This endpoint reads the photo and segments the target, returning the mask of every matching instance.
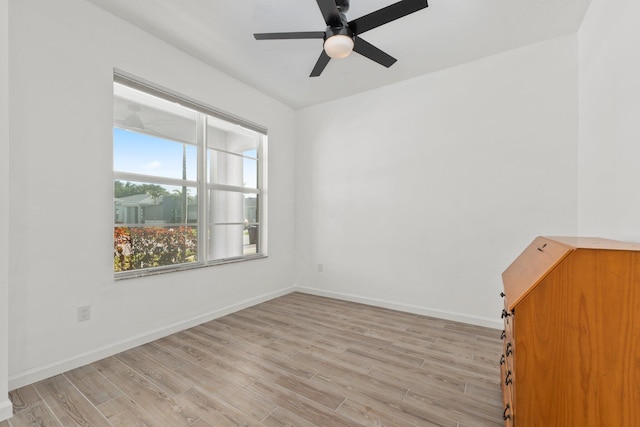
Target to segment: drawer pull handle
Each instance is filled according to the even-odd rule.
[[[507,414],[507,412],[510,408],[510,404],[507,403],[503,413],[503,420],[505,420],[505,421],[511,418],[511,415],[509,414]]]
[[[502,356],[501,354],[500,362],[500,366],[504,365],[506,363],[506,359],[504,353]]]
[[[512,344],[513,343],[509,342],[506,347],[506,353],[505,351],[506,356],[513,354],[512,345]]]
[[[501,334],[501,340],[504,340],[506,337],[506,330],[503,330]]]
[[[541,252],[543,252],[544,248],[546,248],[547,244],[546,243],[541,246],[543,247],[538,247],[537,250]]]
[[[513,382],[511,378],[512,372],[510,371],[508,371],[505,378],[505,385],[507,386]]]
[[[502,310],[501,318],[503,318],[503,319],[511,315],[511,313],[510,313],[505,309]]]
[[[507,295],[503,292],[500,292],[500,296],[503,298]]]

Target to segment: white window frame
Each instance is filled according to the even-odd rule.
[[[268,133],[266,128],[227,113],[167,89],[140,79],[120,70],[114,70],[114,84],[120,84],[167,101],[176,103],[197,113],[196,134],[197,153],[198,153],[197,181],[168,178],[113,170],[113,180],[129,181],[165,185],[197,187],[198,207],[198,218],[196,223],[198,240],[198,260],[194,262],[114,272],[114,279],[123,279],[191,269],[265,258],[267,257],[267,147]],[[257,236],[256,253],[210,260],[209,239],[210,230],[213,224],[209,222],[209,191],[222,190],[245,194],[257,194]],[[207,171],[207,151],[213,149],[207,146],[207,115],[257,133],[259,137],[256,157],[257,165],[257,189],[212,182],[208,182]],[[227,154],[248,158],[235,152],[227,152]],[[220,226],[227,223],[214,223]],[[219,152],[225,152],[224,150],[214,149]],[[243,223],[232,223],[237,226]]]

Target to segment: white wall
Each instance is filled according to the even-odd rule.
[[[500,323],[501,272],[536,235],[574,235],[577,230],[577,36],[570,35],[514,50],[376,90],[298,111],[297,130],[297,199],[298,285],[312,292],[497,327]]]
[[[82,0],[23,0],[10,3],[10,68],[11,158],[9,198],[5,179],[1,179],[0,197],[10,205],[10,225],[0,221],[3,233],[8,230],[10,254],[9,363],[11,389],[241,307],[287,292],[294,283],[294,111]],[[115,67],[269,128],[269,236],[269,259],[114,282],[112,267],[112,80]],[[76,309],[91,304],[91,321],[78,323]],[[2,246],[3,270],[7,262]],[[1,159],[6,163],[4,143]],[[0,351],[7,347],[0,340]]]
[[[0,202],[0,250],[0,420],[10,417],[12,412],[12,407],[8,397],[8,297],[8,238],[9,226],[8,205],[5,201],[9,199],[9,126],[8,79],[9,43],[8,18],[9,14],[7,1],[0,1],[0,8]]]
[[[640,14],[640,2],[628,0],[593,0],[579,32],[580,95],[580,147],[579,232],[584,235],[595,235],[629,241],[640,242],[640,162],[640,50],[637,45],[640,38],[640,26],[637,21]]]

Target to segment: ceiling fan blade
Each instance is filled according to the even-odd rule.
[[[340,17],[340,13],[337,7],[335,0],[316,0],[324,19],[326,24],[331,27],[336,26],[340,26],[342,22]]]
[[[323,49],[310,75],[310,77],[319,77],[322,72],[331,59],[326,53]]]
[[[359,37],[356,36],[354,42],[354,46],[353,50],[358,53],[388,68],[389,67],[394,64],[397,60],[378,48],[367,42]]]
[[[403,0],[396,3],[371,13],[355,19],[349,22],[349,27],[356,35],[361,34],[372,29],[415,12],[428,7],[427,0]]]
[[[316,31],[312,32],[291,32],[269,33],[255,33],[254,36],[256,40],[264,40],[287,39],[320,39],[324,38],[325,33],[322,31]]]

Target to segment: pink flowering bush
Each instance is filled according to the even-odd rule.
[[[188,226],[170,227],[151,226],[153,227],[114,227],[114,271],[116,272],[194,262],[197,260],[197,228]]]

